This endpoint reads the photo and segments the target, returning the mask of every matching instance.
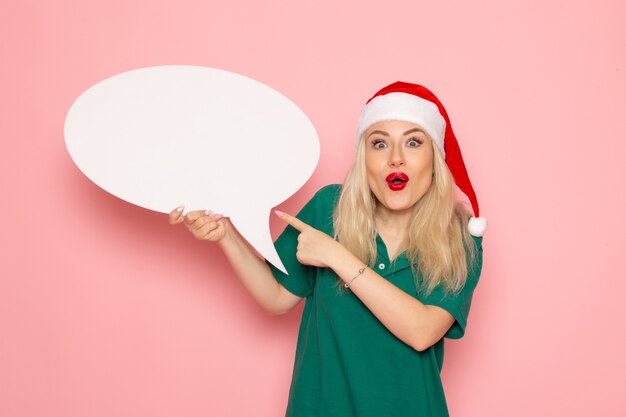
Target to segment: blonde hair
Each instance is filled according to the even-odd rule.
[[[434,173],[432,182],[428,190],[414,206],[408,232],[408,246],[406,254],[413,271],[417,291],[429,295],[435,287],[442,284],[445,293],[453,292],[458,293],[465,285],[469,267],[475,263],[475,243],[467,228],[470,213],[462,202],[455,200],[455,185],[453,177],[438,148],[431,139],[433,150],[433,161]],[[335,239],[366,264],[373,268],[377,256],[376,235],[374,216],[378,201],[368,186],[365,162],[365,141],[360,137],[355,160],[347,174],[333,215]],[[339,292],[346,292],[342,280],[338,280]]]

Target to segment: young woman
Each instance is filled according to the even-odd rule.
[[[308,417],[448,416],[448,411],[440,374],[443,362],[444,338],[457,339],[464,335],[473,292],[478,282],[482,266],[482,236],[486,229],[486,220],[478,216],[478,205],[445,109],[432,92],[420,85],[396,82],[380,90],[367,102],[358,124],[356,158],[343,184],[328,185],[319,190],[296,216],[276,212],[288,225],[274,244],[290,275],[285,275],[268,262],[257,257],[225,217],[208,211],[193,211],[181,217],[182,206],[170,213],[170,224],[184,223],[197,239],[218,242],[242,283],[269,314],[284,314],[306,297],[298,338],[287,416]],[[454,197],[454,183],[470,198],[475,218]]]

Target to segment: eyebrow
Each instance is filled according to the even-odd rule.
[[[422,129],[418,128],[413,128],[403,133],[403,135],[405,135],[416,132],[420,132],[424,133]],[[372,135],[376,133],[380,134],[384,136],[388,136],[390,135],[386,132],[378,130],[374,130],[376,131],[372,131],[368,136],[368,138]]]

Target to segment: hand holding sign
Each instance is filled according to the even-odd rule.
[[[269,211],[295,193],[311,177],[319,158],[319,141],[312,123],[298,107],[283,95],[263,84],[241,75],[213,68],[171,65],[143,68],[119,74],[98,83],[81,94],[68,111],[65,122],[65,140],[70,156],[82,172],[95,183],[107,191],[128,202],[166,214],[183,203],[187,210],[211,210],[224,214],[255,249],[275,266],[287,273],[274,248],[269,229]]]
[[[224,238],[227,232],[227,227],[231,227],[228,221],[223,215],[213,213],[209,210],[203,211],[195,211],[189,212],[185,215],[182,215],[183,210],[182,206],[169,213],[169,223],[173,225],[175,224],[184,223],[188,230],[199,240],[206,240],[216,242]]]

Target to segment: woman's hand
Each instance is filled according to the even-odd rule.
[[[297,252],[296,256],[299,262],[303,264],[321,267],[331,267],[333,256],[336,256],[343,247],[340,243],[335,240],[328,235],[307,224],[295,217],[285,213],[276,210],[275,213],[283,220],[295,228],[299,231],[298,240]]]
[[[228,225],[227,219],[220,214],[214,214],[210,211],[192,211],[183,216],[182,214],[183,206],[181,206],[169,213],[169,223],[173,225],[183,222],[190,232],[199,240],[207,240],[217,242],[225,237]]]

